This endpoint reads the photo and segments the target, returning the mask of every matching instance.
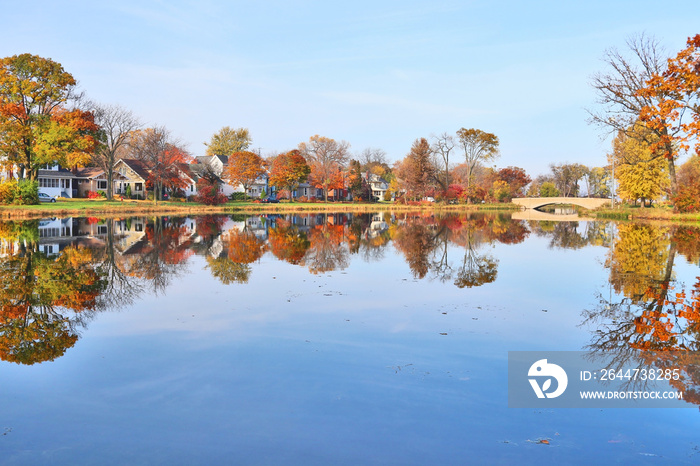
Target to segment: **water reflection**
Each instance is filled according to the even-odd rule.
[[[28,365],[60,357],[79,340],[79,332],[97,312],[129,307],[144,295],[164,293],[175,279],[187,271],[192,255],[203,257],[209,274],[224,285],[246,284],[255,270],[255,264],[266,254],[316,275],[347,268],[354,256],[369,263],[383,260],[390,248],[402,256],[414,278],[435,281],[465,289],[487,285],[497,280],[500,263],[493,246],[520,244],[531,235],[548,240],[550,248],[577,249],[589,246],[602,246],[610,248],[604,265],[609,273],[608,293],[598,295],[598,305],[584,312],[582,326],[590,328],[592,338],[587,348],[593,357],[597,354],[613,355],[620,366],[632,360],[642,364],[682,368],[684,389],[693,393],[700,380],[695,360],[666,358],[645,359],[645,352],[652,350],[670,353],[700,349],[700,278],[689,288],[675,280],[674,265],[679,255],[696,264],[700,257],[700,232],[694,228],[627,223],[617,225],[599,222],[540,222],[515,220],[506,214],[433,215],[421,212],[396,214],[387,212],[375,214],[325,214],[241,216],[209,215],[190,218],[165,217],[49,219],[26,222],[7,222],[0,224],[0,272],[2,276],[0,335],[0,359]]]
[[[654,367],[660,369],[678,369],[682,375],[679,381],[670,381],[674,388],[683,391],[685,401],[700,404],[700,359],[697,352],[700,348],[700,276],[691,287],[675,280],[674,265],[680,253],[690,262],[697,262],[700,242],[700,230],[695,228],[626,223],[618,225],[613,245],[609,252],[605,265],[609,272],[609,296],[600,294],[596,308],[584,312],[584,324],[592,329],[593,337],[588,347],[592,356],[615,355],[610,368],[619,368],[631,362],[639,367]]]

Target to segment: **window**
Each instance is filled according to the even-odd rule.
[[[135,183],[135,191],[143,191],[143,183]]]
[[[107,181],[105,180],[97,180],[97,189],[100,190],[106,190],[107,188]]]

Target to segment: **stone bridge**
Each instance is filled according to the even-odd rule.
[[[588,209],[595,209],[606,205],[610,205],[610,199],[592,198],[568,197],[545,197],[541,198],[516,198],[512,199],[513,203],[524,207],[527,209],[536,209],[545,205],[558,204],[563,204],[576,205]]]

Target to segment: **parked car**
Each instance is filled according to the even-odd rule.
[[[39,192],[38,195],[39,201],[42,202],[56,202],[56,198],[45,193],[41,192]]]
[[[279,203],[279,201],[276,197],[270,196],[268,196],[261,201],[264,203]]]

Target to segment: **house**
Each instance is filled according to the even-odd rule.
[[[223,175],[228,165],[229,157],[220,155],[215,155],[211,156],[199,156],[195,158],[195,164],[193,164],[194,169],[200,173],[207,169],[210,173],[210,176],[216,176],[220,183],[220,191],[225,195],[230,197],[234,193],[240,193],[244,192],[243,184],[233,185],[229,183],[224,179]],[[260,197],[262,193],[269,194],[270,190],[268,181],[270,176],[264,174],[256,179],[254,183],[248,187],[246,195],[252,198],[256,198]]]
[[[73,173],[69,170],[61,168],[56,164],[48,167],[38,170],[38,191],[49,195],[50,196],[70,198],[74,197],[73,194],[73,181],[75,177]]]
[[[389,183],[384,179],[378,175],[369,172],[362,175],[363,179],[367,180],[368,184],[370,185],[373,197],[383,201],[385,193],[389,190]]]
[[[100,191],[107,192],[108,186],[107,174],[103,169],[95,167],[87,167],[73,170],[74,177],[73,186],[73,197],[78,197],[83,198],[88,197],[88,191],[96,192]],[[113,179],[112,194],[121,194],[120,187],[129,179],[115,171],[113,174]]]
[[[228,156],[218,155],[214,155],[212,156],[201,156],[195,157],[195,164],[202,166],[194,169],[201,175],[204,171],[208,171],[210,176],[215,176],[220,182],[220,187],[219,189],[224,195],[229,196],[235,192],[237,192],[237,187],[232,186],[223,179],[223,174],[228,162]]]
[[[213,173],[218,176],[221,177],[225,167],[228,163],[228,156],[218,155],[211,156],[199,156],[195,157],[195,163],[209,166]]]
[[[318,198],[323,199],[323,190],[318,188],[313,187],[308,181],[299,184],[296,190],[291,193],[293,200],[302,197],[306,197],[307,199],[311,199]]]
[[[149,171],[147,166],[143,161],[135,159],[120,159],[115,164],[114,171],[124,178],[124,180],[118,181],[115,185],[115,193],[125,195],[129,189],[132,198],[141,199],[146,199],[146,182],[149,176]]]
[[[198,173],[196,168],[196,164],[179,163],[177,165],[180,172],[180,177],[187,185],[182,189],[186,198],[197,195],[197,183],[200,177]]]
[[[259,198],[263,194],[270,194],[269,184],[268,186],[269,177],[267,174],[263,174],[255,180],[253,184],[249,186],[247,192],[247,196],[253,198]],[[236,190],[233,192],[243,192],[243,186],[244,185],[240,184],[234,188]]]

